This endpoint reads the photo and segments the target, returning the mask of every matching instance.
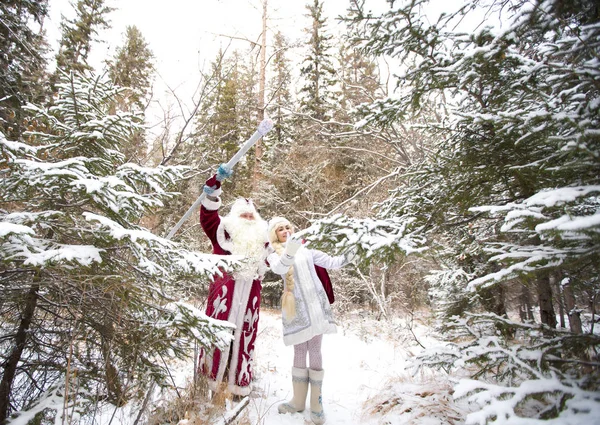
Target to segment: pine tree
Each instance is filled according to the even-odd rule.
[[[275,34],[273,47],[274,51],[272,63],[272,72],[273,76],[269,83],[267,112],[273,121],[274,125],[273,131],[267,135],[265,142],[267,146],[267,152],[272,155],[274,146],[282,146],[290,143],[291,126],[293,125],[290,118],[293,105],[291,81],[291,69],[290,60],[286,57],[287,52],[290,47],[289,42],[280,31]]]
[[[191,118],[193,127],[191,135],[180,134],[171,151],[163,152],[158,163],[183,164],[190,170],[178,189],[183,195],[169,204],[167,208],[155,218],[159,223],[156,227],[166,234],[177,222],[200,195],[204,182],[226,158],[235,153],[238,130],[235,106],[231,110],[231,104],[236,105],[237,89],[235,82],[231,78],[234,73],[234,68],[223,51],[219,51],[211,64],[208,72],[202,75],[203,81],[197,103],[197,108]],[[180,238],[201,251],[210,247],[200,245],[199,241],[205,240],[199,227],[192,225],[181,229],[175,237]],[[236,166],[236,174],[240,169]]]
[[[210,93],[201,105],[197,114],[196,126],[197,130],[195,137],[198,145],[193,147],[196,153],[209,154],[203,165],[217,164],[229,155],[234,153],[235,147],[234,141],[238,136],[237,117],[235,110],[237,103],[236,64],[227,59],[224,52],[220,51],[212,63],[209,78],[212,82]]]
[[[575,181],[573,165],[555,168],[560,157],[552,153],[560,150],[550,135],[563,133],[560,121],[551,119],[555,110],[537,118],[516,119],[512,116],[532,117],[540,111],[548,110],[547,96],[558,91],[559,85],[549,84],[547,76],[554,73],[553,68],[543,67],[536,73],[530,73],[530,61],[538,62],[538,58],[530,51],[529,40],[538,40],[545,31],[550,34],[566,23],[542,19],[533,12],[526,16],[535,24],[529,27],[518,21],[513,30],[522,38],[513,41],[510,31],[495,37],[488,27],[470,36],[458,35],[453,39],[454,49],[447,49],[440,29],[417,19],[419,2],[412,10],[410,6],[389,13],[387,17],[400,26],[404,16],[411,18],[394,37],[386,38],[388,26],[372,27],[374,33],[362,44],[369,52],[397,54],[409,67],[413,62],[418,64],[404,74],[401,86],[411,87],[395,99],[377,105],[377,110],[373,109],[370,119],[382,122],[392,122],[411,113],[411,109],[420,108],[427,99],[443,90],[462,101],[455,109],[459,118],[443,137],[443,143],[429,163],[413,171],[410,186],[400,188],[384,207],[388,213],[426,218],[431,230],[444,228],[447,234],[454,233],[451,244],[463,252],[462,257],[472,261],[469,272],[487,281],[501,281],[520,276],[519,269],[528,270],[527,279],[531,277],[527,251],[546,245],[547,234],[532,230],[539,224],[532,210],[522,215],[517,212],[520,203],[530,199],[537,193],[562,186],[568,187],[582,181],[579,175]],[[542,249],[548,254],[536,259],[537,279],[530,280],[544,300],[549,295],[548,274],[556,260],[563,255],[562,240],[557,247]],[[515,262],[512,273],[499,272],[505,279],[498,279],[498,265],[487,263],[479,240],[490,240],[490,249],[506,252],[496,258],[524,258],[523,263]],[[484,217],[483,210],[509,210],[519,218],[515,221],[509,217],[505,225],[501,216]],[[505,232],[495,237],[497,231],[511,226],[529,223],[530,231]],[[586,62],[578,57],[581,52],[570,52],[566,63]],[[439,26],[450,23],[457,15],[440,18]],[[549,122],[539,129],[534,125],[537,120]],[[556,104],[556,110],[569,109],[562,102]],[[478,279],[473,284],[481,288],[485,281]],[[584,180],[595,173],[590,170],[582,176]],[[366,18],[357,10],[357,20]],[[548,317],[553,319],[554,313],[549,309]],[[571,163],[564,154],[565,165]],[[552,308],[552,302],[542,309]],[[478,54],[469,54],[474,48]],[[457,259],[460,252],[453,251]],[[553,8],[551,1],[546,7]],[[509,118],[507,111],[513,111]]]
[[[300,71],[301,75],[305,81],[305,85],[300,90],[300,104],[302,112],[319,121],[324,121],[331,117],[331,112],[334,96],[334,86],[337,82],[336,75],[332,59],[332,35],[328,33],[327,20],[323,12],[323,0],[313,0],[313,4],[306,6],[311,24],[305,31],[309,34],[308,51]]]
[[[234,74],[237,79],[237,107],[240,137],[243,139],[254,133],[259,122],[259,110],[258,106],[259,86],[259,66],[254,55],[250,51],[246,53],[241,53],[235,52],[234,59],[237,64],[236,74]],[[256,163],[251,163],[250,157],[248,157],[247,164],[250,172],[253,172]]]
[[[145,110],[148,101],[148,97],[152,84],[152,77],[154,70],[154,56],[139,29],[135,26],[127,26],[125,34],[124,46],[118,48],[112,60],[108,61],[108,68],[109,75],[114,84],[131,90],[126,99],[122,99],[119,103],[121,109],[126,110],[134,109],[140,111]]]
[[[346,43],[342,43],[339,49],[337,62],[339,63],[338,72],[341,87],[339,101],[339,111],[348,113],[354,110],[360,105],[366,103],[371,103],[381,95],[381,85],[379,77],[377,73],[377,64],[374,58],[370,58],[365,55],[359,50],[351,46]],[[348,118],[342,116],[341,119]]]
[[[122,98],[115,99],[119,109],[125,111],[144,111],[148,103],[154,69],[152,53],[139,30],[134,26],[128,26],[125,35],[125,42],[123,46],[118,48],[113,59],[108,62],[109,75],[114,84],[129,89]],[[124,154],[127,161],[143,164],[145,160],[147,151],[146,140],[142,130],[134,136],[134,142],[122,147],[121,150]]]
[[[26,135],[31,142],[11,141],[0,135],[0,168],[2,187],[0,191],[0,243],[1,319],[0,352],[2,371],[0,383],[0,415],[2,419],[26,409],[32,414],[48,409],[53,410],[57,421],[69,421],[66,405],[85,416],[96,399],[120,405],[146,392],[153,381],[163,386],[168,375],[163,358],[188,356],[191,340],[205,345],[220,342],[216,332],[225,328],[179,300],[188,288],[226,264],[209,255],[203,255],[184,250],[136,224],[147,212],[162,207],[174,194],[169,190],[185,171],[179,167],[143,168],[126,162],[117,147],[127,142],[138,129],[140,116],[123,112],[111,113],[115,97],[121,95],[121,89],[100,78],[69,73],[60,80],[54,105],[48,108],[30,106],[45,128]]]
[[[317,214],[329,208],[335,200],[329,198],[332,188],[323,186],[325,179],[324,170],[329,164],[329,157],[322,149],[323,137],[321,137],[322,123],[333,116],[333,106],[331,88],[335,82],[333,66],[331,62],[331,35],[327,33],[326,20],[323,14],[323,4],[318,0],[312,5],[307,5],[308,17],[311,25],[305,30],[307,50],[300,73],[304,85],[300,88],[299,99],[299,106],[293,110],[295,118],[289,120],[291,132],[288,139],[294,141],[289,147],[283,146],[280,152],[274,151],[272,167],[264,173],[269,177],[269,183],[273,185],[261,194],[266,206],[281,215],[285,215],[299,227],[305,226],[309,220],[305,213],[298,214],[299,211],[311,211]]]
[[[243,142],[256,130],[257,116],[256,90],[257,86],[255,63],[244,60],[245,56],[236,51],[230,57],[226,57],[224,53],[220,52],[213,62],[210,78],[214,83],[212,94],[206,97],[197,114],[196,126],[197,130],[194,136],[194,144],[188,148],[193,150],[193,158],[202,158],[202,164],[197,166],[203,169],[213,169],[221,163],[228,161],[238,150]],[[227,183],[227,193],[233,196],[244,196],[249,197],[252,189],[251,180],[254,162],[248,159],[254,156],[250,152],[235,168],[236,178]]]
[[[28,122],[28,118],[22,107],[29,102],[38,102],[43,100],[45,96],[44,84],[46,60],[44,56],[47,51],[47,47],[41,31],[36,33],[34,28],[43,24],[44,19],[47,15],[47,0],[38,1],[8,0],[0,3],[0,129],[10,137],[19,138],[26,127],[34,123]]]
[[[300,227],[306,226],[317,216],[352,205],[350,199],[361,190],[373,195],[370,200],[377,199],[376,192],[368,185],[380,178],[381,170],[393,167],[397,149],[391,141],[395,137],[372,128],[357,130],[354,126],[358,105],[381,95],[375,61],[347,46],[341,49],[338,56],[333,55],[332,44],[344,44],[328,32],[321,2],[317,1],[309,7],[311,24],[305,41],[308,51],[301,73],[307,83],[301,90],[300,104],[288,118],[290,133],[289,140],[294,142],[280,151],[273,151],[277,156],[271,167],[271,182],[274,186],[266,189],[270,208],[286,215]],[[385,194],[384,184],[376,188]]]
[[[366,55],[346,43],[341,43],[336,62],[340,64],[337,68],[340,89],[333,115],[334,121],[345,125],[328,130],[334,136],[328,145],[334,152],[332,160],[333,166],[340,171],[338,181],[344,181],[345,195],[349,196],[368,187],[374,176],[382,177],[381,169],[392,169],[397,163],[404,163],[397,153],[398,147],[402,145],[402,140],[398,136],[401,132],[369,126],[358,128],[352,124],[361,120],[360,109],[361,105],[368,104],[383,96],[385,91],[379,80],[378,67],[375,58]],[[372,197],[378,200],[385,199],[385,193],[388,189],[384,184],[370,190]]]
[[[110,27],[107,15],[115,9],[107,6],[105,0],[78,0],[75,5],[76,13],[76,17],[70,20],[63,18],[61,25],[61,39],[56,59],[58,72],[67,72],[72,70],[77,72],[88,71],[93,68],[88,63],[88,57],[94,41],[98,41],[94,38],[99,32],[99,31]]]

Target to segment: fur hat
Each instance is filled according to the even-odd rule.
[[[245,229],[255,223],[257,227],[253,231],[260,230],[264,243],[267,243],[267,223],[261,217],[257,211],[251,199],[243,198],[238,198],[232,205],[228,214],[221,218],[221,222],[217,229],[217,241],[222,248],[233,253],[233,243],[230,239],[234,237],[234,234],[238,234],[237,238],[242,239],[253,236],[245,235],[243,229],[241,236],[239,230],[240,226]],[[239,216],[245,213],[250,213],[254,215],[255,220],[247,220]]]
[[[268,226],[268,231],[269,241],[272,243],[278,242],[278,237],[276,233],[276,230],[279,225],[289,225],[293,227],[289,221],[283,217],[274,217],[269,221]]]
[[[247,198],[238,198],[232,205],[229,213],[228,214],[229,217],[238,217],[244,213],[250,213],[254,214],[257,219],[261,217],[260,216],[257,211],[254,205],[252,200]]]

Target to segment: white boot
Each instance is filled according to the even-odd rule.
[[[292,367],[293,398],[288,402],[280,404],[278,408],[279,413],[289,413],[300,412],[304,410],[307,396],[309,379],[309,372],[307,368],[300,368]]]
[[[322,383],[324,375],[324,370],[318,370],[309,369],[309,380],[311,388],[310,400],[311,414],[311,419],[314,424],[320,425],[325,423],[325,414],[323,409],[322,398]]]

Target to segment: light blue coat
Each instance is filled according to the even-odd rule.
[[[336,326],[325,290],[315,271],[315,265],[328,269],[337,269],[347,264],[344,256],[333,257],[317,250],[308,249],[302,246],[297,252],[293,259],[294,273],[294,291],[296,315],[290,322],[282,315],[283,329],[283,341],[286,346],[298,344],[309,340],[316,335],[336,332]],[[284,281],[284,291],[287,287],[285,275],[291,265],[277,253],[271,253],[267,259],[271,269],[275,273],[281,275]]]

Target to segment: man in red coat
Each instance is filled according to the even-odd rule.
[[[223,350],[214,347],[209,350],[203,348],[200,352],[199,363],[200,373],[207,376],[211,390],[215,391],[219,390],[221,381],[232,394],[239,396],[249,395],[251,388],[253,355],[258,323],[261,291],[261,282],[268,267],[266,263],[269,248],[267,232],[267,223],[260,217],[251,200],[242,198],[235,201],[229,213],[224,218],[219,215],[221,188],[221,180],[228,176],[227,171],[220,168],[216,175],[209,179],[204,186],[205,197],[201,204],[200,217],[201,226],[212,244],[214,254],[243,256],[241,267],[232,272],[214,276],[210,285],[206,310],[208,316],[216,319],[228,321],[236,325],[233,342]]]

